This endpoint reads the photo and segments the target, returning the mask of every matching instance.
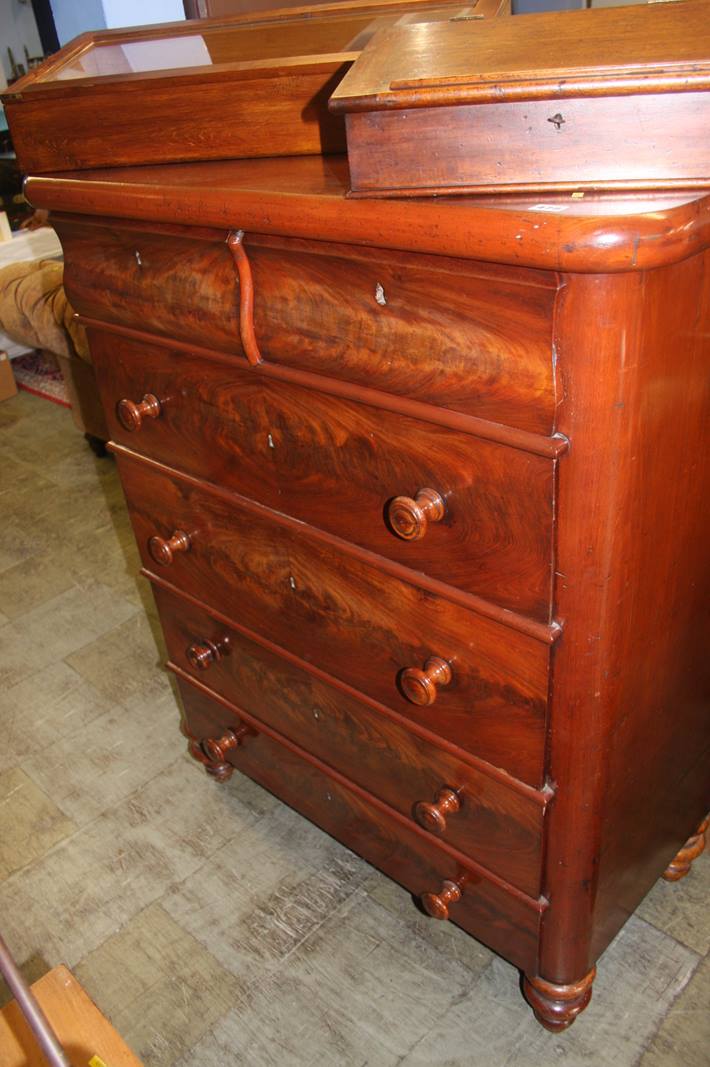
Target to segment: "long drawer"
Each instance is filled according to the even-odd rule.
[[[344,774],[403,814],[530,895],[539,894],[542,828],[546,796],[465,761],[403,725],[384,709],[378,709],[329,684],[247,637],[192,603],[156,585],[154,589],[171,663],[238,707],[259,719]]]
[[[543,903],[513,889],[480,867],[450,853],[379,802],[288,743],[281,743],[266,733],[249,730],[240,746],[229,750],[228,759],[236,767],[410,890],[417,898],[427,893],[435,894],[447,910],[451,920],[526,972],[534,971]],[[229,730],[237,733],[241,725],[233,713],[183,681],[180,686],[189,734],[199,740],[221,738]],[[446,882],[455,884],[461,893],[459,900],[446,899]]]
[[[112,438],[151,457],[245,495],[454,586],[492,600],[505,607],[547,622],[550,610],[552,554],[553,460],[379,409],[265,378],[224,359],[222,363],[92,330],[89,338]],[[158,403],[139,404],[146,394]]]
[[[507,768],[505,753],[516,747],[516,773],[524,766],[536,786],[541,779],[547,699],[549,648],[545,643],[382,572],[377,566],[310,534],[307,527],[121,451],[117,458],[136,536],[145,567],[245,628],[258,633],[471,752]],[[494,755],[482,742],[490,739]]]
[[[556,408],[552,332],[557,278],[551,273],[371,248],[248,234],[244,245],[253,276],[255,337],[264,359],[540,433],[552,434]],[[235,354],[241,354],[238,280],[226,240],[227,232],[141,224],[56,218],[55,225],[61,238],[67,265],[67,293],[74,308],[89,317]]]

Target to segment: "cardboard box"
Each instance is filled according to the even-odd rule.
[[[6,352],[0,352],[0,401],[6,400],[17,394],[17,388],[11,366],[11,362]]]

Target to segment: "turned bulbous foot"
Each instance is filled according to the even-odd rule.
[[[678,881],[689,873],[693,862],[704,850],[706,842],[705,836],[710,822],[710,818],[706,818],[701,824],[695,834],[690,837],[671,862],[663,874],[663,878],[668,881]]]
[[[543,1027],[552,1032],[557,1032],[567,1029],[587,1006],[591,998],[593,981],[596,975],[596,968],[592,968],[588,974],[577,982],[569,984],[558,984],[549,982],[539,977],[523,976],[523,992],[537,1019]]]

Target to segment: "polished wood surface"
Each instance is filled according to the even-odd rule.
[[[191,675],[193,680],[298,744],[428,830],[535,898],[539,895],[543,815],[551,795],[549,791],[535,791],[466,758],[464,754],[432,744],[432,737],[411,730],[405,719],[345,694],[232,629],[222,627],[205,613],[186,605],[167,591],[156,586],[155,592],[172,666],[178,676]],[[192,662],[187,642],[207,633],[229,637],[230,654],[203,671]],[[439,793],[444,789],[456,791],[458,817],[445,817],[454,808],[444,805],[438,815],[433,813]],[[514,729],[508,728],[508,737],[514,742]]]
[[[544,787],[544,723],[529,716],[471,714],[462,725],[445,713],[432,717],[403,702],[396,709],[388,708],[266,638],[237,628],[224,616],[176,592],[161,575],[152,582],[172,663],[277,731],[305,745],[321,759],[358,778],[369,789],[396,806],[410,785],[412,768],[416,769],[418,794],[433,793],[447,776],[459,774],[462,762],[473,760],[488,776],[499,779],[505,788],[501,795],[526,783],[539,788],[534,794],[522,786],[522,795],[539,806],[548,795]],[[230,651],[195,664],[194,645],[218,647],[227,643]],[[387,758],[388,775],[376,780],[370,762]],[[360,738],[371,735],[377,739],[361,750]],[[529,825],[538,824],[527,815],[521,820]],[[375,748],[376,756],[367,756]]]
[[[668,881],[674,882],[686,877],[691,870],[693,861],[704,851],[706,843],[705,839],[710,820],[705,818],[695,834],[690,837],[676,855],[663,873],[663,878]]]
[[[148,456],[242,494],[454,586],[547,622],[550,618],[554,465],[551,460],[357,403],[333,403],[331,398],[314,390],[263,380],[229,360],[209,361],[154,345],[139,344],[91,329],[92,358],[100,371],[101,392],[113,439]],[[446,500],[446,515],[428,530],[426,538],[402,540],[400,519],[392,513],[398,494],[434,480]],[[137,429],[125,429],[123,396],[131,390],[157,396],[161,417],[142,420]]]
[[[453,665],[453,684],[440,691],[435,705],[425,712],[428,723],[447,723],[446,733],[466,734],[472,717],[502,715],[544,721],[547,701],[549,648],[543,643],[384,574],[376,563],[345,554],[339,547],[311,538],[302,524],[282,523],[275,514],[236,500],[162,468],[153,467],[121,451],[117,459],[136,537],[146,568],[156,570],[148,546],[153,537],[167,538],[176,528],[187,530],[191,549],[173,555],[169,581],[206,602],[245,627],[262,634],[396,710],[415,714],[414,707],[401,691],[401,672],[436,655]]]
[[[336,152],[345,148],[343,120],[326,109],[329,95],[374,31],[409,14],[412,20],[455,17],[463,5],[413,0],[359,1],[255,12],[195,24],[187,22],[85,33],[1,94],[22,171],[36,173],[111,165]],[[493,15],[510,7],[506,0],[484,0],[482,9]]]
[[[391,26],[376,36],[335,89],[330,102],[331,111],[347,114],[347,139],[353,193],[394,196],[483,192],[499,195],[511,192],[613,189],[707,188],[710,184],[710,149],[705,135],[710,119],[710,10],[708,0],[549,12],[483,23],[454,20],[420,27]]]
[[[356,247],[248,236],[240,246],[248,259],[253,288],[253,326],[259,359],[296,367],[541,433],[552,433],[556,390],[551,345],[556,277],[477,265],[437,256],[427,258],[391,253],[372,256]],[[67,263],[67,289],[74,308],[89,318],[116,323],[226,352],[242,354],[240,297],[225,230],[194,235],[186,231],[55,220]]]
[[[417,897],[441,885],[442,879],[454,880],[466,878],[461,898],[450,910],[450,919],[525,970],[534,966],[539,919],[545,904],[528,898],[474,863],[445,850],[411,820],[407,820],[350,783],[291,743],[287,746],[263,732],[228,754],[231,763],[409,889]],[[224,733],[234,721],[234,713],[183,681],[180,686],[189,734],[200,739]]]

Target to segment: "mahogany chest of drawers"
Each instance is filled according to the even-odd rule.
[[[34,205],[50,208],[65,251],[67,292],[88,329],[103,401],[145,572],[151,580],[184,704],[184,727],[193,755],[220,781],[237,769],[259,782],[410,889],[431,915],[457,923],[523,970],[527,997],[545,1027],[564,1029],[588,1003],[596,959],[690,836],[669,876],[680,876],[703,843],[697,831],[708,809],[708,460],[710,325],[710,199],[694,196],[624,201],[348,201],[345,160],[312,158],[169,166],[31,178],[26,190]]]

